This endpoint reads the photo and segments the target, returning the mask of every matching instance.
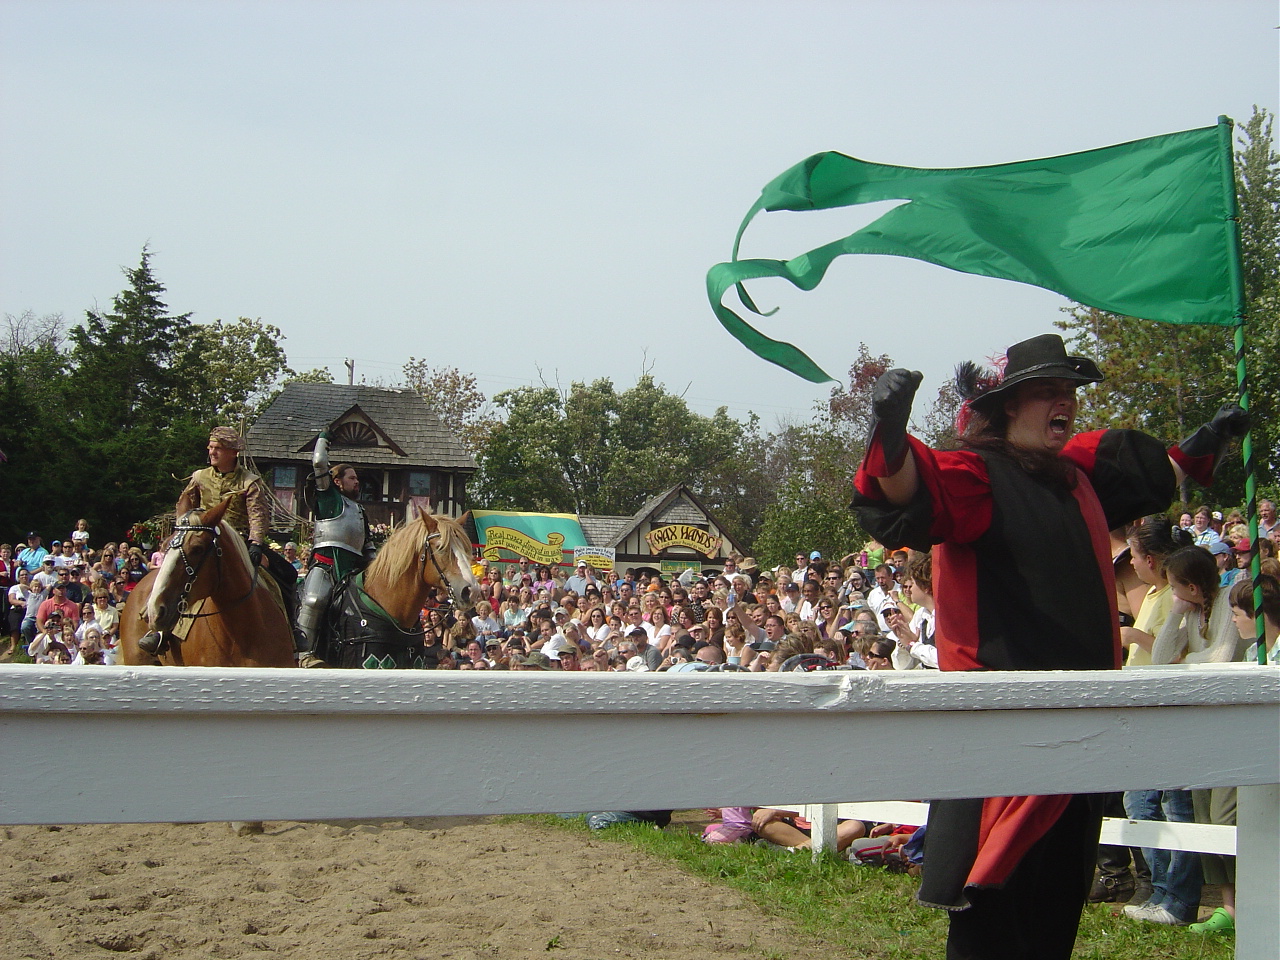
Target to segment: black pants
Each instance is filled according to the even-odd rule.
[[[1139,848],[1133,847],[1109,845],[1099,845],[1096,865],[1101,876],[1116,878],[1131,874],[1135,880],[1150,882],[1150,870]],[[1104,817],[1125,819],[1127,815],[1123,805],[1123,793],[1105,794]]]
[[[1070,960],[1081,914],[1092,880],[1101,821],[1101,806],[1093,796],[1075,796],[1050,830],[1026,853],[1002,889],[967,889],[972,907],[951,914],[946,960]]]
[[[296,619],[297,605],[297,572],[289,561],[269,547],[264,545],[263,554],[267,561],[266,571],[270,574],[280,588],[291,630]]]

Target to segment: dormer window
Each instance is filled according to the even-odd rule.
[[[340,425],[333,433],[332,440],[333,446],[354,447],[378,447],[378,438],[376,432],[366,423],[356,420],[350,420]]]

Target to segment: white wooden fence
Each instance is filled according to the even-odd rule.
[[[1243,664],[1111,672],[1022,673],[846,672],[801,675],[483,673],[0,666],[0,823],[202,821],[348,818],[761,805],[785,795],[818,803],[1240,785],[1237,957],[1273,960],[1280,952],[1280,670]]]
[[[1237,852],[1236,827],[1232,826],[1182,822],[1140,821],[1118,818],[1105,818],[1102,823],[1101,843],[1117,845],[1197,852],[1234,856]],[[835,825],[839,820],[852,819],[910,825],[921,825],[928,821],[928,803],[902,801],[824,804],[770,803],[768,807],[797,813],[809,820],[814,826],[811,844],[816,860],[822,850],[830,850],[836,847]]]

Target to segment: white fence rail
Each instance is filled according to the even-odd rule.
[[[1237,957],[1275,960],[1280,946],[1280,670],[1243,665],[1109,672],[961,674],[869,672],[796,675],[584,675],[132,668],[0,666],[0,823],[309,819],[762,805],[781,796],[802,796],[815,803],[1240,785]]]
[[[1207,853],[1231,856],[1236,856],[1236,828],[1232,826],[1192,823],[1156,821],[1139,821],[1117,818],[1103,818],[1100,842],[1107,844]],[[826,804],[769,803],[768,807],[797,813],[814,824],[824,824],[845,819],[852,819],[919,826],[927,822],[929,804],[907,801]],[[813,844],[815,859],[822,849],[834,849],[835,837],[833,832],[815,829]]]

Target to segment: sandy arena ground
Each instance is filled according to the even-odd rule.
[[[300,960],[389,960],[552,956],[568,960],[608,958],[829,960],[830,952],[779,920],[767,918],[735,892],[703,883],[626,846],[531,824],[453,818],[387,822],[267,823],[264,835],[238,838],[227,824],[0,827],[0,956],[6,960],[128,957],[173,960],[278,956]]]

